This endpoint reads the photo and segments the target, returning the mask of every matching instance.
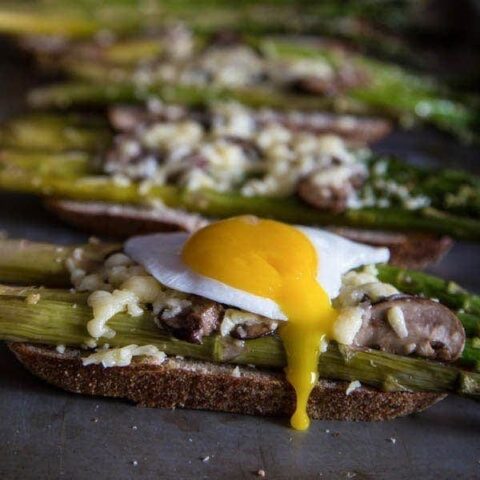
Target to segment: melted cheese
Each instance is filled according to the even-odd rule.
[[[189,238],[182,251],[182,261],[195,272],[241,290],[275,301],[289,320],[279,328],[287,356],[286,376],[296,391],[296,409],[291,421],[293,427],[300,430],[308,428],[307,404],[310,394],[318,379],[318,362],[322,345],[329,336],[336,314],[326,293],[317,281],[317,271],[321,261],[309,239],[299,229],[274,221],[257,219],[253,217],[237,217],[213,224],[199,231]]]

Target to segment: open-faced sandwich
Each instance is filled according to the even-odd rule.
[[[207,108],[189,108],[151,100],[145,107],[119,106],[110,108],[108,117],[74,114],[23,117],[6,123],[0,133],[0,188],[41,194],[47,197],[49,207],[66,220],[95,233],[121,236],[175,229],[192,231],[212,219],[244,214],[253,214],[288,222],[335,227],[336,232],[355,240],[391,248],[394,262],[416,267],[438,259],[452,243],[446,236],[476,240],[480,238],[479,202],[480,179],[466,172],[424,168],[408,165],[394,157],[373,154],[364,144],[386,126],[380,121],[295,112],[281,113],[266,109],[255,110],[235,103],[218,103]]]
[[[205,105],[214,100],[227,100],[240,102],[251,107],[266,107],[280,110],[331,111],[361,115],[382,115],[403,125],[430,124],[442,130],[450,132],[467,141],[478,139],[479,114],[478,99],[452,92],[431,78],[415,75],[397,66],[360,55],[335,43],[323,41],[317,38],[246,37],[223,35],[204,36],[194,35],[185,28],[168,29],[157,36],[149,36],[120,41],[89,42],[72,45],[56,41],[51,42],[31,41],[30,46],[48,66],[59,69],[74,80],[37,89],[29,96],[34,107],[62,108],[86,105],[96,107],[109,105],[115,102],[139,102],[154,97],[166,102],[185,104],[191,106]]]
[[[388,250],[355,243],[324,231],[245,216],[215,222],[193,234],[178,232],[133,237],[122,246],[91,243],[82,247],[62,247],[3,239],[0,251],[0,278],[3,282],[60,286],[64,289],[4,286],[0,287],[0,338],[12,342],[9,347],[29,370],[52,384],[79,393],[126,398],[142,405],[169,408],[184,407],[263,415],[291,415],[294,428],[306,429],[310,418],[354,420],[382,420],[422,410],[452,392],[476,398],[480,393],[480,374],[475,372],[479,359],[478,337],[480,325],[480,299],[455,285],[427,275],[387,265]]]

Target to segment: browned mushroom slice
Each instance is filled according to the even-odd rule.
[[[442,304],[425,298],[402,295],[394,295],[366,308],[362,321],[362,326],[354,338],[353,345],[359,347],[370,347],[396,354],[416,354],[420,356],[450,362],[456,360],[461,355],[465,342],[465,332],[461,323],[454,313]]]
[[[141,124],[147,121],[149,117],[149,113],[144,107],[132,106],[116,106],[108,109],[108,118],[113,128],[122,131],[132,131]]]
[[[260,126],[262,126],[274,123],[278,123],[293,131],[306,131],[315,134],[332,133],[340,136],[351,144],[362,144],[374,142],[387,135],[391,131],[391,126],[390,122],[384,119],[369,117],[357,117],[350,115],[342,115],[320,112],[301,112],[297,111],[287,112],[281,112],[267,109],[263,109],[253,113],[254,117]]]
[[[327,79],[313,76],[309,76],[296,79],[292,82],[291,88],[295,91],[299,91],[299,92],[317,95],[334,95],[338,93],[340,89],[340,84],[334,79]]]
[[[318,209],[338,213],[342,212],[347,208],[349,200],[362,185],[367,175],[364,165],[360,164],[346,166],[342,165],[334,165],[314,172],[299,182],[297,189],[298,195],[306,202]]]
[[[111,107],[108,111],[108,118],[110,123],[114,129],[124,132],[129,132],[133,131],[142,125],[146,125],[153,122],[164,121],[178,121],[186,118],[190,115],[194,115],[198,116],[198,112],[194,111],[190,111],[185,107],[177,105],[167,105],[160,102],[156,102],[152,100],[145,106],[140,106],[122,105]]]
[[[351,65],[347,65],[342,68],[331,78],[324,78],[317,76],[307,76],[295,79],[292,85],[294,89],[304,93],[316,95],[335,95],[354,87],[358,87],[367,83],[368,81],[368,76],[365,71],[362,70]]]
[[[227,337],[230,336],[234,338],[244,340],[257,338],[272,334],[278,329],[278,321],[274,320],[255,314],[231,308],[225,309],[225,311],[220,328],[220,332],[223,337]]]
[[[161,325],[173,333],[176,337],[187,341],[191,343],[202,343],[203,336],[207,336],[218,329],[223,311],[223,307],[218,303],[200,297],[192,296],[188,299],[192,300],[191,305],[183,309],[176,315],[170,317],[160,314],[158,318]]]
[[[262,337],[273,334],[277,327],[277,322],[262,322],[264,323],[248,324],[250,323],[241,324],[235,327],[230,333],[232,337],[243,340],[249,339],[253,339]]]

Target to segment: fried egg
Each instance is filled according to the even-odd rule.
[[[130,239],[125,246],[126,253],[139,263],[163,285],[181,292],[195,294],[231,306],[277,320],[284,320],[279,330],[287,356],[286,376],[296,391],[297,406],[291,421],[293,427],[302,430],[308,428],[309,421],[306,409],[309,396],[318,378],[318,365],[321,342],[329,337],[336,314],[330,302],[339,292],[342,274],[361,265],[388,261],[389,253],[386,248],[376,248],[356,243],[322,230],[301,226],[294,226],[250,216],[241,216],[213,223],[191,235],[186,233],[170,233],[147,235]]]

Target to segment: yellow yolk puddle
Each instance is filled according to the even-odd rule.
[[[250,216],[242,216],[214,223],[200,230],[190,237],[182,251],[182,261],[197,273],[244,291],[275,301],[289,320],[279,329],[287,357],[286,376],[296,392],[296,409],[291,421],[293,427],[300,430],[306,430],[310,424],[307,412],[307,405],[310,394],[318,379],[318,364],[322,339],[329,335],[335,316],[329,297],[317,282],[317,266],[321,261],[309,239],[298,229],[276,221],[258,219]]]

